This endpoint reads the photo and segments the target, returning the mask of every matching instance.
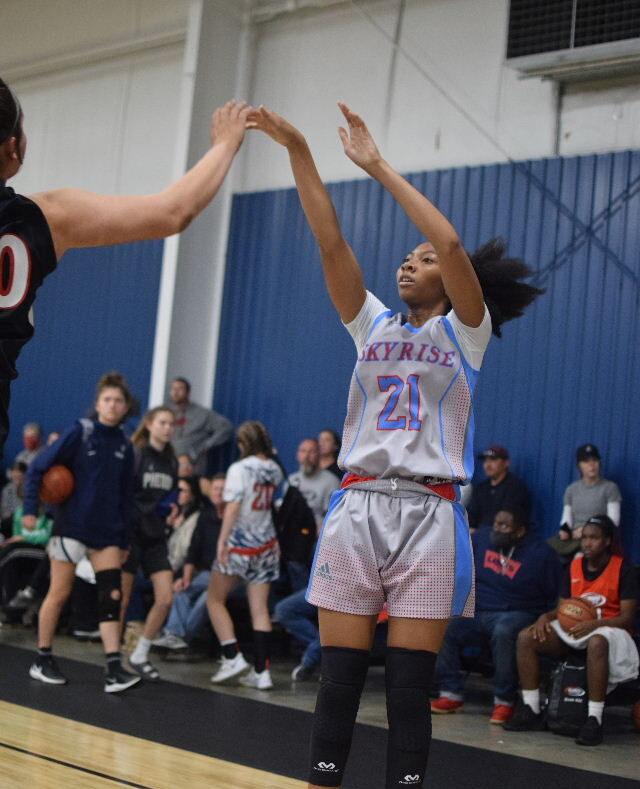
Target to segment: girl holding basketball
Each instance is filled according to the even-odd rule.
[[[53,534],[48,547],[51,577],[50,586],[39,612],[38,637],[38,655],[29,672],[31,677],[44,683],[60,685],[68,683],[52,656],[52,645],[61,612],[72,591],[76,566],[83,557],[88,556],[96,575],[99,626],[106,657],[105,692],[114,693],[125,690],[140,681],[140,677],[125,670],[121,667],[119,645],[120,641],[121,565],[128,547],[133,496],[133,449],[121,426],[130,408],[131,394],[123,377],[113,372],[102,377],[97,385],[95,405],[96,418],[79,420],[36,458],[30,466],[26,477],[23,521],[26,529],[33,529],[38,508],[38,495],[43,475],[52,466],[60,464],[70,469],[75,481],[73,493],[58,509],[54,522]]]
[[[318,543],[307,598],[318,607],[322,648],[322,678],[314,716],[309,787],[341,785],[378,615],[386,601],[389,615],[386,673],[389,730],[386,787],[423,786],[430,739],[430,707],[428,693],[436,657],[450,617],[473,615],[473,574],[469,532],[457,487],[472,475],[472,390],[492,331],[499,336],[502,322],[518,316],[540,291],[519,281],[532,273],[522,262],[502,259],[504,247],[495,240],[469,258],[453,226],[436,207],[383,160],[363,120],[343,104],[339,105],[348,126],[339,130],[345,154],[392,195],[425,240],[405,256],[395,275],[399,294],[409,314],[395,314],[366,289],[360,265],[344,237],[330,197],[322,183],[303,135],[283,118],[263,107],[250,113],[248,127],[262,130],[287,149],[301,203],[319,247],[328,292],[356,347],[358,357],[352,381],[339,464],[346,473],[341,490],[334,494]]]
[[[635,678],[639,671],[638,651],[628,631],[633,627],[639,590],[634,568],[619,556],[612,554],[611,548],[617,528],[608,516],[603,514],[590,517],[583,528],[580,542],[581,554],[572,561],[561,584],[560,599],[584,597],[590,604],[588,608],[595,609],[596,619],[589,612],[573,624],[562,626],[558,618],[559,608],[540,616],[534,624],[519,633],[517,651],[518,668],[522,689],[522,704],[504,728],[511,731],[541,730],[546,726],[541,709],[539,691],[540,679],[539,658],[543,656],[560,659],[570,654],[572,649],[586,650],[587,665],[588,701],[587,719],[576,739],[576,743],[582,745],[599,745],[602,741],[602,716],[608,687]]]
[[[144,573],[152,581],[154,601],[147,615],[142,632],[135,649],[129,658],[129,665],[144,678],[154,681],[159,679],[158,671],[148,659],[151,644],[169,613],[173,598],[173,574],[168,554],[167,529],[167,519],[177,495],[177,459],[170,442],[174,431],[175,416],[169,408],[161,406],[151,409],[144,415],[141,425],[132,437],[135,455],[135,467],[133,525],[129,547],[129,557],[123,566],[122,589],[123,593],[122,610],[123,619],[130,599],[136,572],[141,567]]]
[[[5,82],[0,79],[0,262],[10,261],[13,273],[9,288],[0,295],[0,455],[9,430],[8,412],[11,380],[17,377],[15,365],[22,346],[34,336],[30,313],[38,289],[45,277],[51,273],[67,249],[82,247],[102,246],[165,237],[182,231],[207,206],[217,193],[243,140],[248,106],[243,102],[231,101],[214,111],[211,128],[211,148],[184,176],[159,193],[146,196],[106,196],[75,189],[56,189],[24,197],[5,185],[22,167],[27,147],[23,113],[17,97]]]

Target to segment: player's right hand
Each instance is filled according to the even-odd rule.
[[[219,541],[217,546],[216,559],[222,566],[226,567],[229,562],[229,549],[225,542]]]
[[[28,531],[32,531],[35,529],[37,520],[36,516],[32,515],[23,515],[22,520],[22,525],[24,529]]]

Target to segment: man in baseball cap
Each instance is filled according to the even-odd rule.
[[[528,488],[520,478],[510,472],[510,456],[507,448],[494,443],[478,455],[478,459],[483,461],[483,469],[487,477],[485,481],[473,485],[468,510],[469,524],[472,531],[483,526],[492,526],[497,511],[506,510],[522,510],[528,515],[530,514],[531,498]]]
[[[601,466],[601,457],[598,448],[591,442],[578,447],[576,451],[576,461],[580,475],[580,479],[572,483],[565,489],[560,529],[557,536],[550,538],[549,542],[560,555],[570,559],[579,548],[582,529],[592,515],[605,512],[617,527],[620,522],[620,513],[621,495],[617,484],[600,476]]]

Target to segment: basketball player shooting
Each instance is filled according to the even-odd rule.
[[[503,259],[504,245],[495,239],[469,258],[454,227],[434,205],[397,173],[382,157],[364,121],[341,102],[346,127],[339,130],[345,154],[390,193],[422,236],[429,238],[406,255],[395,273],[398,293],[409,313],[394,313],[365,288],[363,271],[342,232],[333,204],[321,180],[304,136],[282,117],[262,107],[249,114],[248,127],[261,130],[287,149],[302,206],[319,247],[327,288],[333,304],[356,344],[357,360],[352,381],[339,465],[346,473],[341,490],[333,495],[316,552],[307,599],[318,607],[322,650],[321,683],[314,716],[308,784],[312,788],[341,786],[378,615],[386,601],[389,615],[386,675],[389,728],[386,787],[423,786],[431,734],[429,688],[436,659],[450,616],[473,616],[474,600],[471,547],[465,512],[459,501],[459,484],[467,482],[473,473],[472,392],[492,330],[499,337],[501,323],[518,316],[541,291],[521,281],[532,273],[521,261]]]
[[[0,457],[9,431],[10,382],[17,377],[16,362],[23,345],[30,340],[34,332],[30,312],[38,289],[47,275],[51,273],[67,249],[100,246],[167,237],[183,230],[207,206],[217,193],[243,140],[249,106],[244,102],[231,101],[214,111],[211,128],[211,148],[186,174],[160,193],[146,196],[106,196],[75,189],[55,189],[26,197],[16,193],[5,183],[19,172],[23,164],[27,148],[23,113],[18,99],[10,87],[0,79]]]

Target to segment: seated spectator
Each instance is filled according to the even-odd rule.
[[[476,612],[474,618],[457,618],[450,621],[436,664],[435,679],[440,689],[440,697],[430,705],[434,713],[451,713],[462,709],[464,680],[461,668],[461,652],[465,647],[489,641],[495,670],[492,682],[494,701],[491,723],[501,724],[512,716],[517,693],[516,641],[520,630],[530,624],[556,600],[561,569],[558,557],[543,539],[528,532],[528,520],[523,512],[514,509],[498,511],[491,529],[480,529],[472,535],[476,578]]]
[[[42,429],[37,423],[27,423],[23,428],[23,448],[16,457],[15,461],[23,462],[28,466],[35,457],[40,454],[45,447],[43,442]]]
[[[317,608],[305,599],[306,588],[301,588],[279,602],[275,608],[275,616],[284,628],[305,648],[299,664],[292,671],[291,678],[295,681],[305,681],[313,679],[320,665],[321,647],[317,616]]]
[[[338,465],[337,460],[340,452],[341,444],[341,438],[336,432],[330,429],[323,429],[318,435],[318,444],[320,457],[319,462],[321,468],[329,471],[335,475],[341,480],[343,476],[343,472]]]
[[[178,477],[189,478],[194,477],[198,478],[200,491],[203,497],[208,498],[209,494],[209,480],[207,477],[203,476],[196,477],[195,468],[194,464],[191,458],[188,454],[183,453],[177,455],[178,461]]]
[[[22,461],[14,461],[10,467],[8,472],[9,480],[2,490],[0,501],[0,519],[2,526],[2,533],[5,537],[12,535],[13,523],[13,517],[18,507],[21,507],[23,499],[23,485],[27,467],[26,463]]]
[[[607,514],[617,528],[620,523],[621,494],[615,482],[600,477],[601,459],[598,449],[592,444],[587,444],[578,448],[576,452],[576,462],[581,478],[571,484],[565,489],[560,532],[548,541],[559,554],[571,558],[579,548],[583,525],[593,516],[599,513]],[[619,542],[614,538],[615,548]]]
[[[529,490],[521,479],[509,471],[510,461],[509,452],[504,447],[497,445],[492,445],[477,457],[483,461],[483,470],[487,477],[485,481],[473,485],[468,510],[469,527],[472,531],[483,526],[492,526],[496,513],[501,510],[511,511],[515,509],[524,512],[528,519],[530,514],[531,500]]]
[[[280,543],[287,570],[292,592],[307,586],[316,539],[329,506],[331,496],[340,486],[339,480],[331,471],[320,468],[319,442],[312,438],[306,438],[299,445],[296,457],[300,469],[288,477],[287,483],[300,491],[313,515],[315,525],[311,531],[305,526],[300,534],[295,521],[295,515],[283,524],[279,536]]]
[[[162,635],[153,642],[154,646],[172,650],[185,650],[209,620],[207,606],[207,591],[221,526],[224,509],[223,495],[225,482],[225,474],[217,474],[212,479],[210,489],[212,508],[197,513],[198,520],[189,545],[181,578],[177,579],[174,584],[175,594],[172,607]]]
[[[40,564],[46,557],[45,548],[50,538],[53,523],[51,519],[46,516],[41,505],[34,529],[29,529],[24,526],[22,506],[18,506],[13,518],[13,535],[0,546],[0,601],[7,612],[9,604],[30,577],[36,565]]]
[[[512,731],[540,730],[546,726],[541,708],[539,690],[540,680],[539,657],[562,659],[575,650],[586,650],[588,682],[588,716],[575,741],[581,745],[599,745],[602,741],[602,718],[606,694],[617,684],[636,678],[639,670],[638,650],[628,631],[632,625],[637,607],[638,587],[634,568],[619,556],[612,555],[611,547],[616,527],[608,515],[600,514],[588,519],[582,530],[580,544],[582,555],[573,559],[566,571],[560,587],[560,598],[584,597],[598,604],[599,619],[578,622],[567,633],[559,626],[556,608],[541,615],[537,621],[519,634],[517,650],[518,668],[522,690],[522,704],[509,722],[505,723],[505,729]]]
[[[169,560],[174,574],[181,572],[185,562],[190,543],[200,515],[204,507],[204,500],[201,492],[198,478],[193,476],[178,479],[178,495],[177,504],[167,519],[167,523],[171,528],[171,533],[168,540]]]

